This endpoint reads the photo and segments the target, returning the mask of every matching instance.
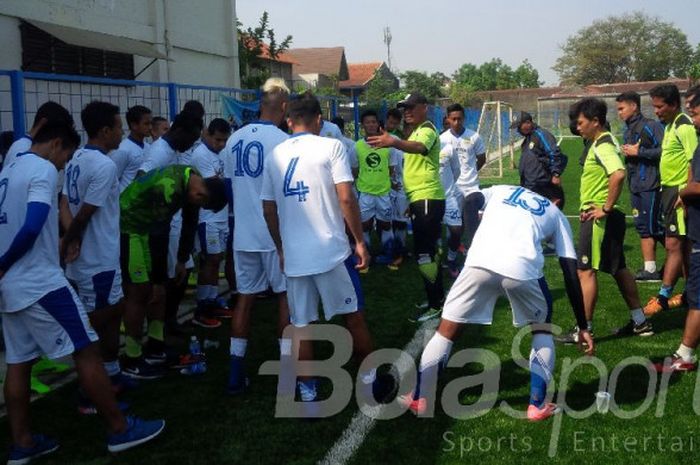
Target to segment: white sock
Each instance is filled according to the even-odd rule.
[[[694,356],[695,349],[692,348],[684,345],[682,342],[676,352],[685,362],[690,362],[694,361],[695,357]]]
[[[279,338],[278,340],[280,351],[281,356],[291,356],[292,354],[292,339]]]
[[[374,368],[363,374],[360,374],[361,379],[364,384],[371,384],[375,381],[376,377],[376,368]]]
[[[370,236],[370,232],[366,231],[367,232],[363,232],[363,237],[365,242],[368,247],[370,246],[370,240],[371,240]]]
[[[207,285],[199,285],[197,286],[196,297],[197,301],[203,301],[208,299],[209,290],[209,286]]]
[[[120,365],[118,360],[114,360],[116,361],[104,362],[103,361],[103,365],[108,376],[114,376],[120,373],[121,370]]]
[[[232,337],[230,340],[230,354],[241,358],[245,357],[247,346],[247,339],[240,338],[236,338]]]
[[[646,318],[641,308],[637,308],[630,311],[631,317],[637,325],[643,323],[646,319]]]
[[[456,250],[448,249],[447,256],[447,260],[450,261],[455,261],[457,257],[458,253]]]
[[[390,228],[389,230],[383,230],[381,234],[381,238],[383,246],[384,245],[388,243],[386,242],[393,240],[394,236]]]
[[[208,299],[215,300],[218,298],[218,285],[209,285],[208,288],[209,288],[208,295]]]
[[[402,245],[405,246],[406,244],[406,229],[398,229],[394,231],[395,238],[396,237],[400,240]]]
[[[450,354],[453,342],[436,332],[426,346],[421,357],[419,369],[422,372],[434,365],[446,362]]]
[[[645,261],[644,264],[644,270],[650,273],[655,273],[657,270],[656,262],[654,261]]]

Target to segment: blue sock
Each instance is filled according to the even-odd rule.
[[[535,373],[531,371],[531,378],[530,399],[529,403],[539,408],[542,406],[545,400],[547,389],[547,383],[542,377]]]
[[[230,361],[229,387],[235,387],[239,386],[244,382],[245,378],[244,358],[233,355],[230,356]]]
[[[659,294],[669,299],[672,295],[673,290],[673,286],[662,285],[660,289]]]

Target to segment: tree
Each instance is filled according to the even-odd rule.
[[[395,85],[393,81],[377,74],[370,82],[363,95],[368,105],[375,106],[383,100],[401,100],[395,96],[396,92]],[[405,91],[401,94],[404,95]]]
[[[612,16],[605,19],[596,21],[569,37],[561,48],[563,53],[557,60],[553,68],[559,75],[562,83],[584,85],[598,83],[663,80],[671,76],[685,78],[692,63],[692,49],[685,34],[673,24],[640,12],[618,16]]]
[[[446,76],[441,73],[434,73],[429,75],[425,72],[417,71],[411,70],[413,71],[407,71],[401,74],[401,78],[403,82],[403,87],[407,92],[416,91],[422,93],[427,99],[434,99],[444,97],[443,87]]]
[[[453,78],[458,83],[469,87],[474,91],[479,91],[503,89],[524,88],[539,87],[541,84],[539,80],[539,72],[525,59],[519,67],[514,70],[508,65],[503,63],[501,59],[495,58],[490,61],[483,63],[479,66],[469,63],[464,64],[454,73]]]
[[[238,22],[237,26],[238,36],[239,59],[241,74],[241,83],[244,88],[259,88],[270,75],[270,61],[277,61],[280,54],[289,48],[292,42],[292,35],[287,35],[281,43],[277,43],[275,32],[269,24],[269,14],[264,11],[256,28],[247,27],[244,31],[242,23]],[[268,58],[267,62],[259,58],[265,51]]]

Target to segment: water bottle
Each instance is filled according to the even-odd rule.
[[[191,357],[197,361],[186,367],[181,369],[181,373],[186,375],[190,375],[201,374],[206,372],[206,363],[202,352],[200,343],[197,337],[193,335],[190,340],[189,349]]]
[[[192,334],[189,346],[190,355],[194,357],[200,355],[201,355],[202,351],[201,350],[201,346],[197,336],[193,335]]]

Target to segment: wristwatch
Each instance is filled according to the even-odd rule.
[[[604,204],[602,207],[602,210],[606,215],[611,213],[613,209],[614,208],[606,209]]]

